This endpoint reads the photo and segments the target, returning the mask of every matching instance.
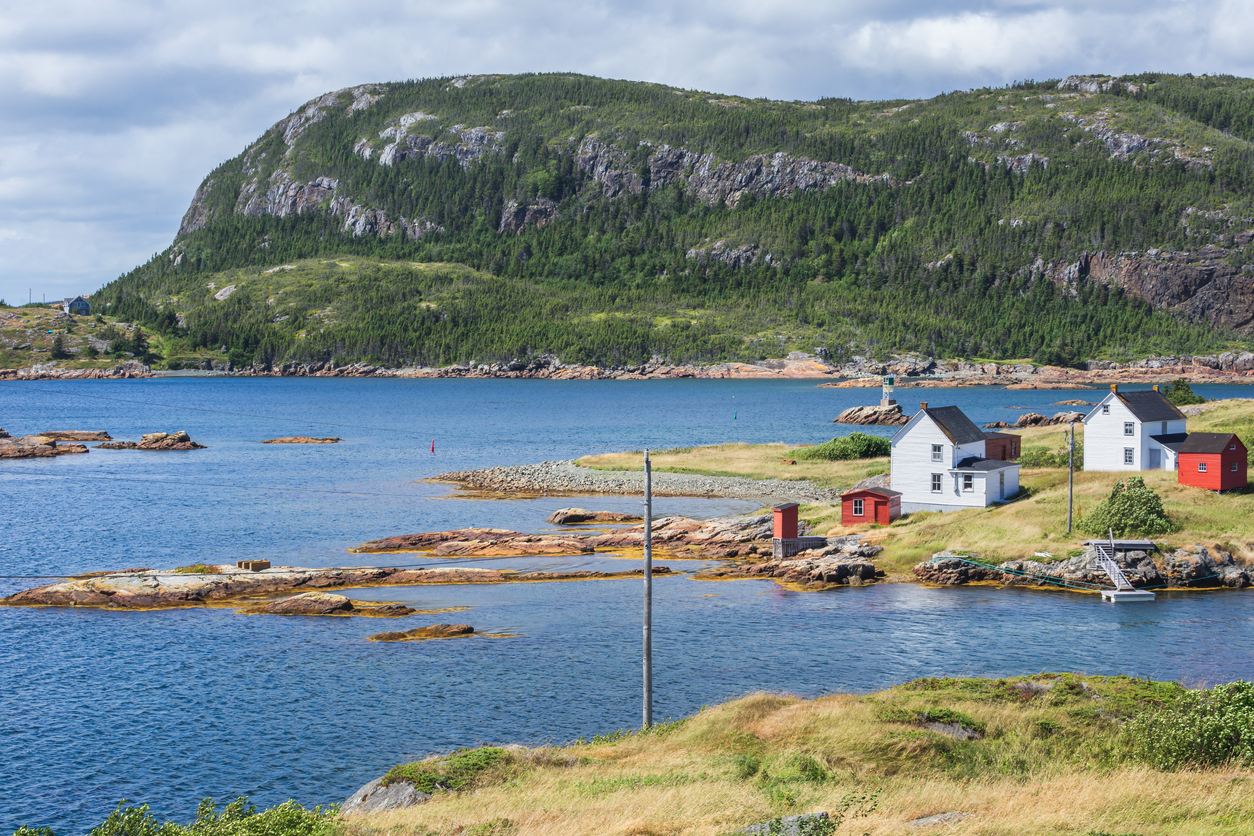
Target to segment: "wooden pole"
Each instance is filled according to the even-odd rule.
[[[645,481],[644,554],[643,652],[643,728],[648,729],[652,724],[652,655],[651,631],[652,623],[652,515],[651,464],[647,448],[644,453]]]
[[[1074,459],[1075,437],[1075,424],[1073,420],[1070,425],[1071,432],[1069,444],[1069,480],[1068,503],[1068,518],[1067,533],[1069,536],[1072,532],[1073,500],[1074,480]]]

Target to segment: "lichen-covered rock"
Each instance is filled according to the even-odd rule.
[[[264,607],[265,612],[275,614],[314,615],[322,615],[353,612],[354,608],[353,602],[345,596],[321,592],[309,592],[285,599],[271,602]]]
[[[393,631],[376,634],[368,637],[368,641],[377,642],[417,641],[469,636],[476,634],[474,628],[469,625],[463,625],[438,624],[406,631]]]
[[[909,422],[909,416],[904,415],[899,403],[887,406],[857,406],[844,410],[832,423],[864,425],[903,425]]]
[[[407,808],[424,802],[432,796],[419,790],[411,783],[402,781],[383,786],[382,779],[376,779],[361,788],[347,799],[338,811],[343,815],[376,813]]]
[[[553,512],[547,519],[548,523],[560,525],[571,525],[592,522],[641,522],[641,517],[638,515],[606,511],[598,511],[594,512],[579,508],[565,508]]]

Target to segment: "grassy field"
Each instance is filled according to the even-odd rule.
[[[947,513],[917,513],[906,515],[888,527],[864,526],[849,528],[840,525],[840,505],[803,505],[801,515],[819,532],[829,536],[864,531],[886,549],[875,561],[891,575],[901,575],[916,563],[947,547],[977,552],[987,562],[1033,557],[1038,551],[1064,558],[1090,535],[1067,531],[1067,473],[1065,467],[1022,470],[1020,482],[1028,496],[1004,506]],[[889,471],[888,458],[838,462],[798,461],[791,465],[782,462],[796,457],[799,447],[780,444],[761,445],[731,444],[659,451],[651,455],[656,471],[743,476],[755,478],[806,479],[841,490],[868,476]],[[1221,495],[1177,484],[1177,473],[1160,471],[1139,474],[1162,498],[1167,513],[1182,525],[1181,530],[1161,539],[1172,546],[1217,544],[1242,559],[1254,560],[1254,499],[1246,492]],[[1254,450],[1254,399],[1234,399],[1208,403],[1201,415],[1189,418],[1190,431],[1237,431]],[[1107,496],[1121,473],[1077,473],[1075,479],[1075,523]],[[1019,429],[1023,448],[1043,447],[1053,451],[1065,450],[1066,427]],[[622,470],[641,469],[639,452],[590,456],[579,460],[584,466]],[[1077,440],[1083,442],[1083,425],[1077,425]]]
[[[714,836],[779,816],[823,810],[844,821],[830,833],[886,835],[912,831],[909,821],[959,811],[967,817],[922,832],[1000,836],[1043,834],[1162,836],[1169,834],[1244,834],[1254,831],[1254,770],[1234,765],[1163,772],[1145,765],[1121,728],[1123,719],[1177,697],[1180,686],[1128,678],[1041,674],[1012,680],[920,680],[866,696],[839,695],[807,700],[784,695],[758,694],[705,709],[685,721],[660,725],[647,734],[615,734],[565,747],[517,752],[486,750],[460,757],[461,769],[478,761],[484,765],[477,774],[461,771],[456,782],[471,792],[440,793],[419,807],[377,815],[343,817],[339,822],[345,836],[425,836],[436,834],[608,836]],[[984,737],[963,741],[927,727],[929,723],[956,723]],[[429,761],[406,768],[412,775],[441,768]]]

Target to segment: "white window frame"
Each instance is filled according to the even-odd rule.
[[[865,515],[864,510],[864,500],[860,498],[852,500],[853,511],[852,512],[854,516],[858,516],[860,517]]]
[[[1198,462],[1198,473],[1204,473],[1208,472],[1207,467],[1208,469],[1208,462]]]
[[[1134,448],[1124,448],[1124,458],[1123,463],[1126,465],[1131,465],[1135,464],[1134,453]]]
[[[1103,404],[1101,414],[1104,415],[1110,415],[1110,404]]]
[[[1239,467],[1237,462],[1232,462],[1230,468],[1230,472],[1239,472]]]
[[[1237,449],[1235,443],[1231,443],[1228,449],[1231,451],[1235,451]]]
[[[1135,422],[1124,422],[1124,436],[1133,437],[1135,436]]]
[[[933,444],[931,447],[931,461],[936,462],[943,462],[943,445],[937,444]]]
[[[931,476],[931,493],[943,493],[943,483],[942,474],[934,473]]]
[[[962,483],[962,492],[974,492],[974,474],[963,474]]]

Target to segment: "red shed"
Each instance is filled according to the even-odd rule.
[[[1248,452],[1238,435],[1228,433],[1193,432],[1178,447],[1178,483],[1211,490],[1223,491],[1246,486]]]
[[[877,487],[849,491],[841,496],[842,502],[842,525],[848,526],[871,523],[886,525],[901,515],[901,493],[890,489]]]
[[[985,432],[985,458],[1006,461],[1013,461],[1019,458],[1020,452],[1020,436],[1013,434],[997,432]]]
[[[796,539],[798,535],[798,503],[789,503],[774,507],[774,519],[773,538],[778,539]]]

